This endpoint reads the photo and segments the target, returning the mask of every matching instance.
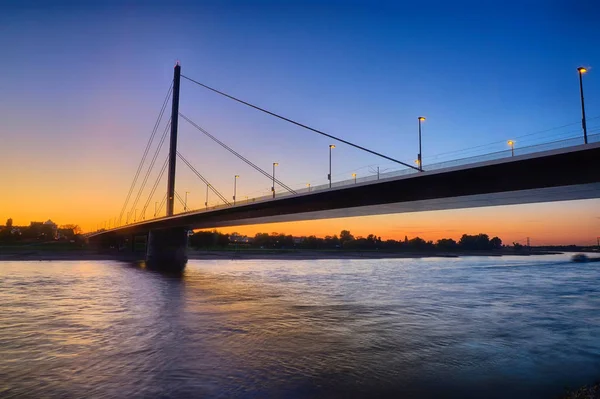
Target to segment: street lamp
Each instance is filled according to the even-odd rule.
[[[426,118],[422,116],[418,116],[418,123],[419,143],[418,163],[418,164],[420,171],[423,171],[422,166],[422,155],[421,136],[421,124]]]
[[[186,191],[185,194],[184,208],[184,212],[188,211],[187,210],[187,196],[189,192]]]
[[[236,203],[236,186],[237,180],[239,177],[239,175],[235,175],[234,178],[234,187],[233,202],[234,206]]]
[[[206,189],[206,194],[205,207],[207,211],[208,208],[208,199],[209,189],[209,185],[207,182]]]
[[[273,179],[272,192],[272,197],[275,198],[275,167],[279,165],[277,162],[274,162],[273,165],[273,176],[272,174]]]
[[[305,184],[307,185],[308,191],[309,193],[311,191],[310,187],[311,187],[310,183]]]
[[[354,184],[356,184],[356,178],[357,174],[356,173],[352,173],[352,177],[354,178]]]
[[[155,205],[155,209],[154,216],[156,219],[157,213],[157,207],[158,203],[156,200]]]
[[[508,140],[507,142],[508,144],[511,148],[511,156],[515,157],[514,156],[514,143],[516,143],[512,140]]]
[[[329,146],[329,172],[328,176],[329,184],[329,188],[333,187],[332,186],[332,149],[336,148],[335,147],[335,145],[331,144]]]
[[[587,135],[586,118],[585,114],[584,97],[583,90],[582,75],[588,71],[585,67],[580,67],[578,68],[577,69],[579,74],[580,92],[581,101],[582,115],[582,125],[584,136],[584,143],[587,144],[588,142]]]
[[[135,209],[134,218],[134,224],[137,220],[137,208]]]

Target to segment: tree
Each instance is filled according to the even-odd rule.
[[[6,228],[11,229],[13,225],[13,220],[12,218],[8,218],[6,222]]]
[[[419,237],[415,237],[415,238],[409,240],[407,244],[407,246],[411,248],[411,249],[415,249],[419,250],[424,249],[428,246],[428,243],[423,239]]]
[[[437,241],[436,245],[438,249],[447,250],[453,250],[457,248],[457,244],[455,240],[451,239],[441,239]]]
[[[347,230],[342,230],[340,234],[340,239],[339,237],[342,246],[344,246],[345,243],[352,241],[355,239],[353,235]]]
[[[481,234],[476,235],[471,235],[463,234],[459,242],[459,246],[463,249],[472,250],[486,250],[491,248],[489,237],[487,234]]]
[[[62,225],[58,228],[68,230],[72,230],[74,235],[82,234],[81,233],[82,231],[80,227],[76,224],[64,224],[66,225]]]
[[[494,249],[498,249],[502,248],[502,241],[499,237],[495,236],[490,240],[490,244],[493,250]]]

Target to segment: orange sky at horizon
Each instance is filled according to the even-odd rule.
[[[600,199],[585,200],[447,210],[354,217],[239,226],[216,229],[226,233],[237,232],[251,236],[258,232],[291,234],[295,236],[308,235],[323,236],[337,234],[344,229],[350,230],[355,236],[365,236],[375,234],[383,239],[399,239],[419,237],[434,241],[441,238],[459,239],[462,234],[487,233],[490,237],[498,235],[505,243],[524,242],[529,236],[533,245],[594,245],[600,233]],[[80,199],[87,196],[89,200],[67,201],[62,198],[69,190],[58,187],[53,196],[26,198],[22,201],[10,200],[10,195],[0,200],[0,225],[12,217],[14,225],[28,225],[32,221],[45,221],[49,219],[60,225],[70,223],[79,224],[85,232],[95,230],[98,218],[94,210],[104,207],[113,198],[99,195],[98,190],[79,191]],[[10,202],[19,205],[8,212]],[[57,202],[48,203],[51,198]]]
[[[247,235],[253,235],[259,232],[266,233],[278,232],[296,236],[313,235],[320,237],[337,234],[344,229],[350,230],[355,237],[374,234],[385,239],[403,240],[405,236],[412,238],[418,236],[426,240],[436,241],[441,238],[451,238],[458,240],[464,234],[474,234],[483,233],[501,238],[506,245],[515,242],[525,243],[528,236],[532,245],[595,245],[600,234],[600,211],[595,215],[590,215],[590,209],[600,209],[600,200],[567,201],[572,206],[565,206],[566,202],[560,202],[434,211],[307,221],[276,223],[220,228],[216,230],[226,233],[236,232]]]

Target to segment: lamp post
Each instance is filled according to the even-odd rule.
[[[209,185],[207,182],[206,189],[206,194],[205,207],[207,211],[208,208],[208,199],[209,189]]]
[[[335,145],[331,144],[329,146],[329,172],[328,176],[329,184],[329,188],[333,187],[332,186],[332,149],[336,148],[335,147]]]
[[[233,202],[234,206],[236,203],[236,194],[237,180],[239,177],[239,175],[235,175],[234,178],[234,187]]]
[[[275,167],[279,165],[277,162],[274,162],[273,165],[273,173],[272,178],[273,176],[272,193],[272,197],[275,198]]]
[[[419,144],[418,163],[418,164],[420,171],[423,171],[422,166],[422,154],[421,135],[421,124],[426,118],[422,116],[418,116],[418,124]]]
[[[156,219],[157,215],[157,207],[158,203],[156,200],[155,205],[155,209],[154,216]]]
[[[356,184],[356,178],[357,174],[356,173],[352,173],[352,176],[354,180],[354,184]]]
[[[579,74],[580,92],[581,101],[582,115],[582,125],[584,136],[584,143],[587,144],[588,142],[587,135],[586,118],[585,114],[584,97],[583,90],[582,75],[588,71],[585,67],[580,67],[577,69]]]
[[[507,142],[508,144],[511,148],[511,156],[514,157],[514,141],[512,140],[508,140]]]
[[[187,196],[189,192],[186,191],[185,194],[184,208],[184,212],[187,212]]]
[[[309,187],[311,187],[310,183],[307,183],[308,192],[312,191],[311,190],[311,188]]]
[[[134,224],[137,220],[137,208],[135,209],[134,218]]]

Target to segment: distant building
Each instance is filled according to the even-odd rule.
[[[29,228],[32,236],[34,237],[46,239],[56,239],[58,234],[58,226],[53,222],[50,219],[45,222],[31,222]]]
[[[241,235],[236,233],[232,233],[234,234],[229,235],[229,241],[230,243],[243,244],[248,244],[252,242],[252,238],[249,237],[245,235]]]

